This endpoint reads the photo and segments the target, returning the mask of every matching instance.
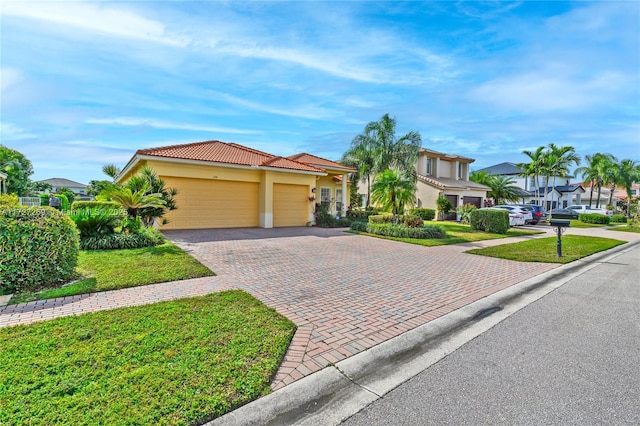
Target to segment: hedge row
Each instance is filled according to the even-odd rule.
[[[79,240],[78,231],[73,221],[60,211],[48,207],[0,207],[0,251],[2,258],[0,265],[0,290],[12,292],[34,290],[46,286],[50,286],[68,281],[73,277],[77,263]]]
[[[475,231],[482,231],[490,233],[505,234],[510,228],[508,211],[504,210],[477,209],[470,212],[469,216],[471,229]]]
[[[581,213],[578,217],[581,222],[595,224],[609,224],[611,219],[607,216],[599,214],[587,214]]]
[[[369,217],[370,216],[379,214],[378,210],[373,209],[369,209],[367,210],[348,210],[346,214],[347,218],[350,218],[354,220],[361,221],[367,221]]]
[[[153,228],[142,228],[139,233],[116,233],[105,235],[89,237],[81,239],[80,244],[80,248],[84,250],[103,250],[126,249],[130,249],[154,246],[164,243],[166,241],[163,235],[157,230]]]
[[[424,226],[424,221],[419,216],[411,215],[406,215],[396,216],[389,214],[382,214],[378,215],[372,215],[368,217],[368,222],[374,224],[402,224],[408,227],[414,228],[418,228]]]
[[[623,215],[619,214],[617,214],[612,216],[610,222],[613,223],[627,223],[627,217]]]
[[[409,215],[412,215],[417,216],[424,220],[432,220],[434,219],[436,214],[436,210],[435,209],[423,208],[413,208],[409,209]]]
[[[377,235],[404,238],[427,239],[443,238],[446,237],[445,231],[440,227],[433,225],[429,225],[421,227],[410,227],[401,224],[397,225],[382,223],[353,222],[351,225],[351,229],[358,231]]]

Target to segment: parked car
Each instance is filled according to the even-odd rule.
[[[579,212],[575,210],[566,208],[564,209],[552,209],[550,212],[552,220],[553,219],[572,219],[577,220],[579,216]]]
[[[532,218],[531,224],[535,225],[536,224],[541,221],[545,220],[546,212],[542,206],[535,205],[531,204],[515,204],[516,206],[523,207],[530,209],[532,212],[533,220]]]
[[[512,210],[494,207],[487,207],[489,208],[484,208],[481,210],[498,210],[507,211],[507,212],[509,216],[509,225],[512,227],[525,225],[525,216],[522,214]]]
[[[533,210],[515,205],[497,205],[492,207],[494,208],[503,209],[520,214],[524,217],[525,224],[533,223]]]
[[[614,216],[613,215],[613,211],[611,210],[600,208],[593,208],[589,206],[583,205],[571,205],[566,208],[575,211],[579,213],[590,214],[598,214],[610,217]]]

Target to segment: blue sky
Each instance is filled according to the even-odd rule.
[[[619,158],[640,159],[640,2],[549,2],[285,2],[185,1],[35,2],[3,0],[1,7],[1,143],[26,155],[34,163],[34,181],[60,176],[85,183],[92,179],[104,179],[100,167],[108,162],[123,166],[137,149],[213,139],[243,144],[278,155],[306,152],[337,160],[367,123],[388,113],[398,120],[398,135],[413,130],[421,133],[424,148],[476,158],[472,170],[507,161],[526,161],[522,151],[551,143],[574,146],[580,156],[607,151]]]

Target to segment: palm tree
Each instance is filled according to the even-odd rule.
[[[564,177],[568,176],[572,164],[579,165],[581,160],[581,159],[575,152],[575,148],[571,146],[567,146],[559,147],[552,143],[550,143],[547,148],[541,170],[546,179],[547,187],[545,193],[545,200],[547,200],[550,189],[548,185],[549,181],[549,178],[553,177],[553,184],[551,188],[555,187],[555,181],[557,176]]]
[[[587,181],[590,182],[590,191],[589,206],[592,207],[594,187],[598,187],[598,201],[600,197],[600,185],[604,180],[607,167],[607,163],[615,161],[615,157],[611,154],[594,153],[596,154],[585,156],[586,165],[575,170],[575,174],[581,174],[583,181]]]
[[[102,167],[102,169],[103,173],[108,176],[111,177],[114,182],[121,170],[115,165],[113,164],[107,164]]]
[[[624,159],[619,164],[619,183],[624,187],[627,194],[627,217],[631,218],[631,203],[632,195],[631,191],[632,187],[635,182],[640,182],[640,164],[636,161],[629,159]]]
[[[162,195],[158,193],[152,194],[146,194],[147,190],[147,186],[135,191],[128,187],[114,186],[106,191],[105,195],[113,201],[120,203],[127,211],[128,215],[134,218],[137,218],[140,210],[146,208],[164,208],[166,202],[162,199]]]
[[[531,160],[527,163],[519,163],[515,166],[522,170],[521,176],[534,178],[535,194],[536,202],[541,206],[540,197],[540,170],[544,157],[544,146],[540,146],[534,151],[526,150],[522,152]]]
[[[509,202],[514,202],[518,201],[521,192],[520,188],[514,185],[515,181],[507,176],[497,175],[489,175],[485,172],[474,171],[470,175],[469,179],[474,182],[487,186],[491,189],[487,193],[487,197],[492,198],[495,205],[503,204]]]
[[[159,194],[164,202],[164,205],[160,207],[147,207],[143,208],[138,212],[145,226],[151,226],[156,218],[162,218],[164,223],[168,222],[163,217],[166,212],[178,209],[175,197],[178,193],[177,188],[167,188],[164,180],[158,177],[155,171],[146,166],[141,169],[139,173],[132,177],[125,186],[129,188],[133,191],[138,191],[145,190],[144,195]]]
[[[412,177],[408,177],[395,170],[386,170],[376,176],[372,189],[372,197],[373,201],[381,205],[383,209],[387,211],[391,210],[394,216],[397,216],[404,211],[404,206],[415,202],[415,194],[416,190],[415,181]]]
[[[396,137],[396,120],[387,113],[377,121],[372,121],[365,126],[364,131],[353,139],[350,149],[343,155],[343,160],[355,161],[361,178],[367,182],[367,208],[370,204],[372,179],[389,169],[398,170],[401,175],[413,179],[414,186],[417,179],[415,168],[415,163],[421,147],[421,137],[419,133],[411,131],[399,138]]]

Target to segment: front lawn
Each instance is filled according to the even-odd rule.
[[[604,251],[625,243],[625,241],[597,237],[570,235],[562,236],[562,258],[556,257],[556,251],[557,237],[541,238],[514,243],[466,251],[468,253],[519,261],[526,262],[569,263],[576,260],[598,252]]]
[[[632,224],[618,224],[618,226],[612,227],[608,229],[611,230],[616,231],[627,232],[640,233],[640,226]]]
[[[118,289],[142,285],[214,275],[212,271],[175,245],[169,242],[157,246],[134,249],[112,250],[87,250],[79,252],[77,272],[83,278],[78,281],[60,288],[42,290],[38,292],[15,294],[9,302],[13,304],[36,300],[61,297],[87,293]]]
[[[539,234],[543,232],[522,229],[510,228],[506,234],[495,234],[478,231],[473,231],[470,226],[452,222],[428,221],[427,224],[437,226],[443,228],[447,235],[444,239],[417,239],[381,236],[352,230],[347,232],[397,241],[425,246],[437,246],[478,241],[528,235]]]
[[[0,425],[34,424],[173,425],[200,424],[270,392],[270,381],[282,360],[295,330],[293,323],[243,291],[228,291],[205,296],[66,317],[43,322],[0,329]]]

